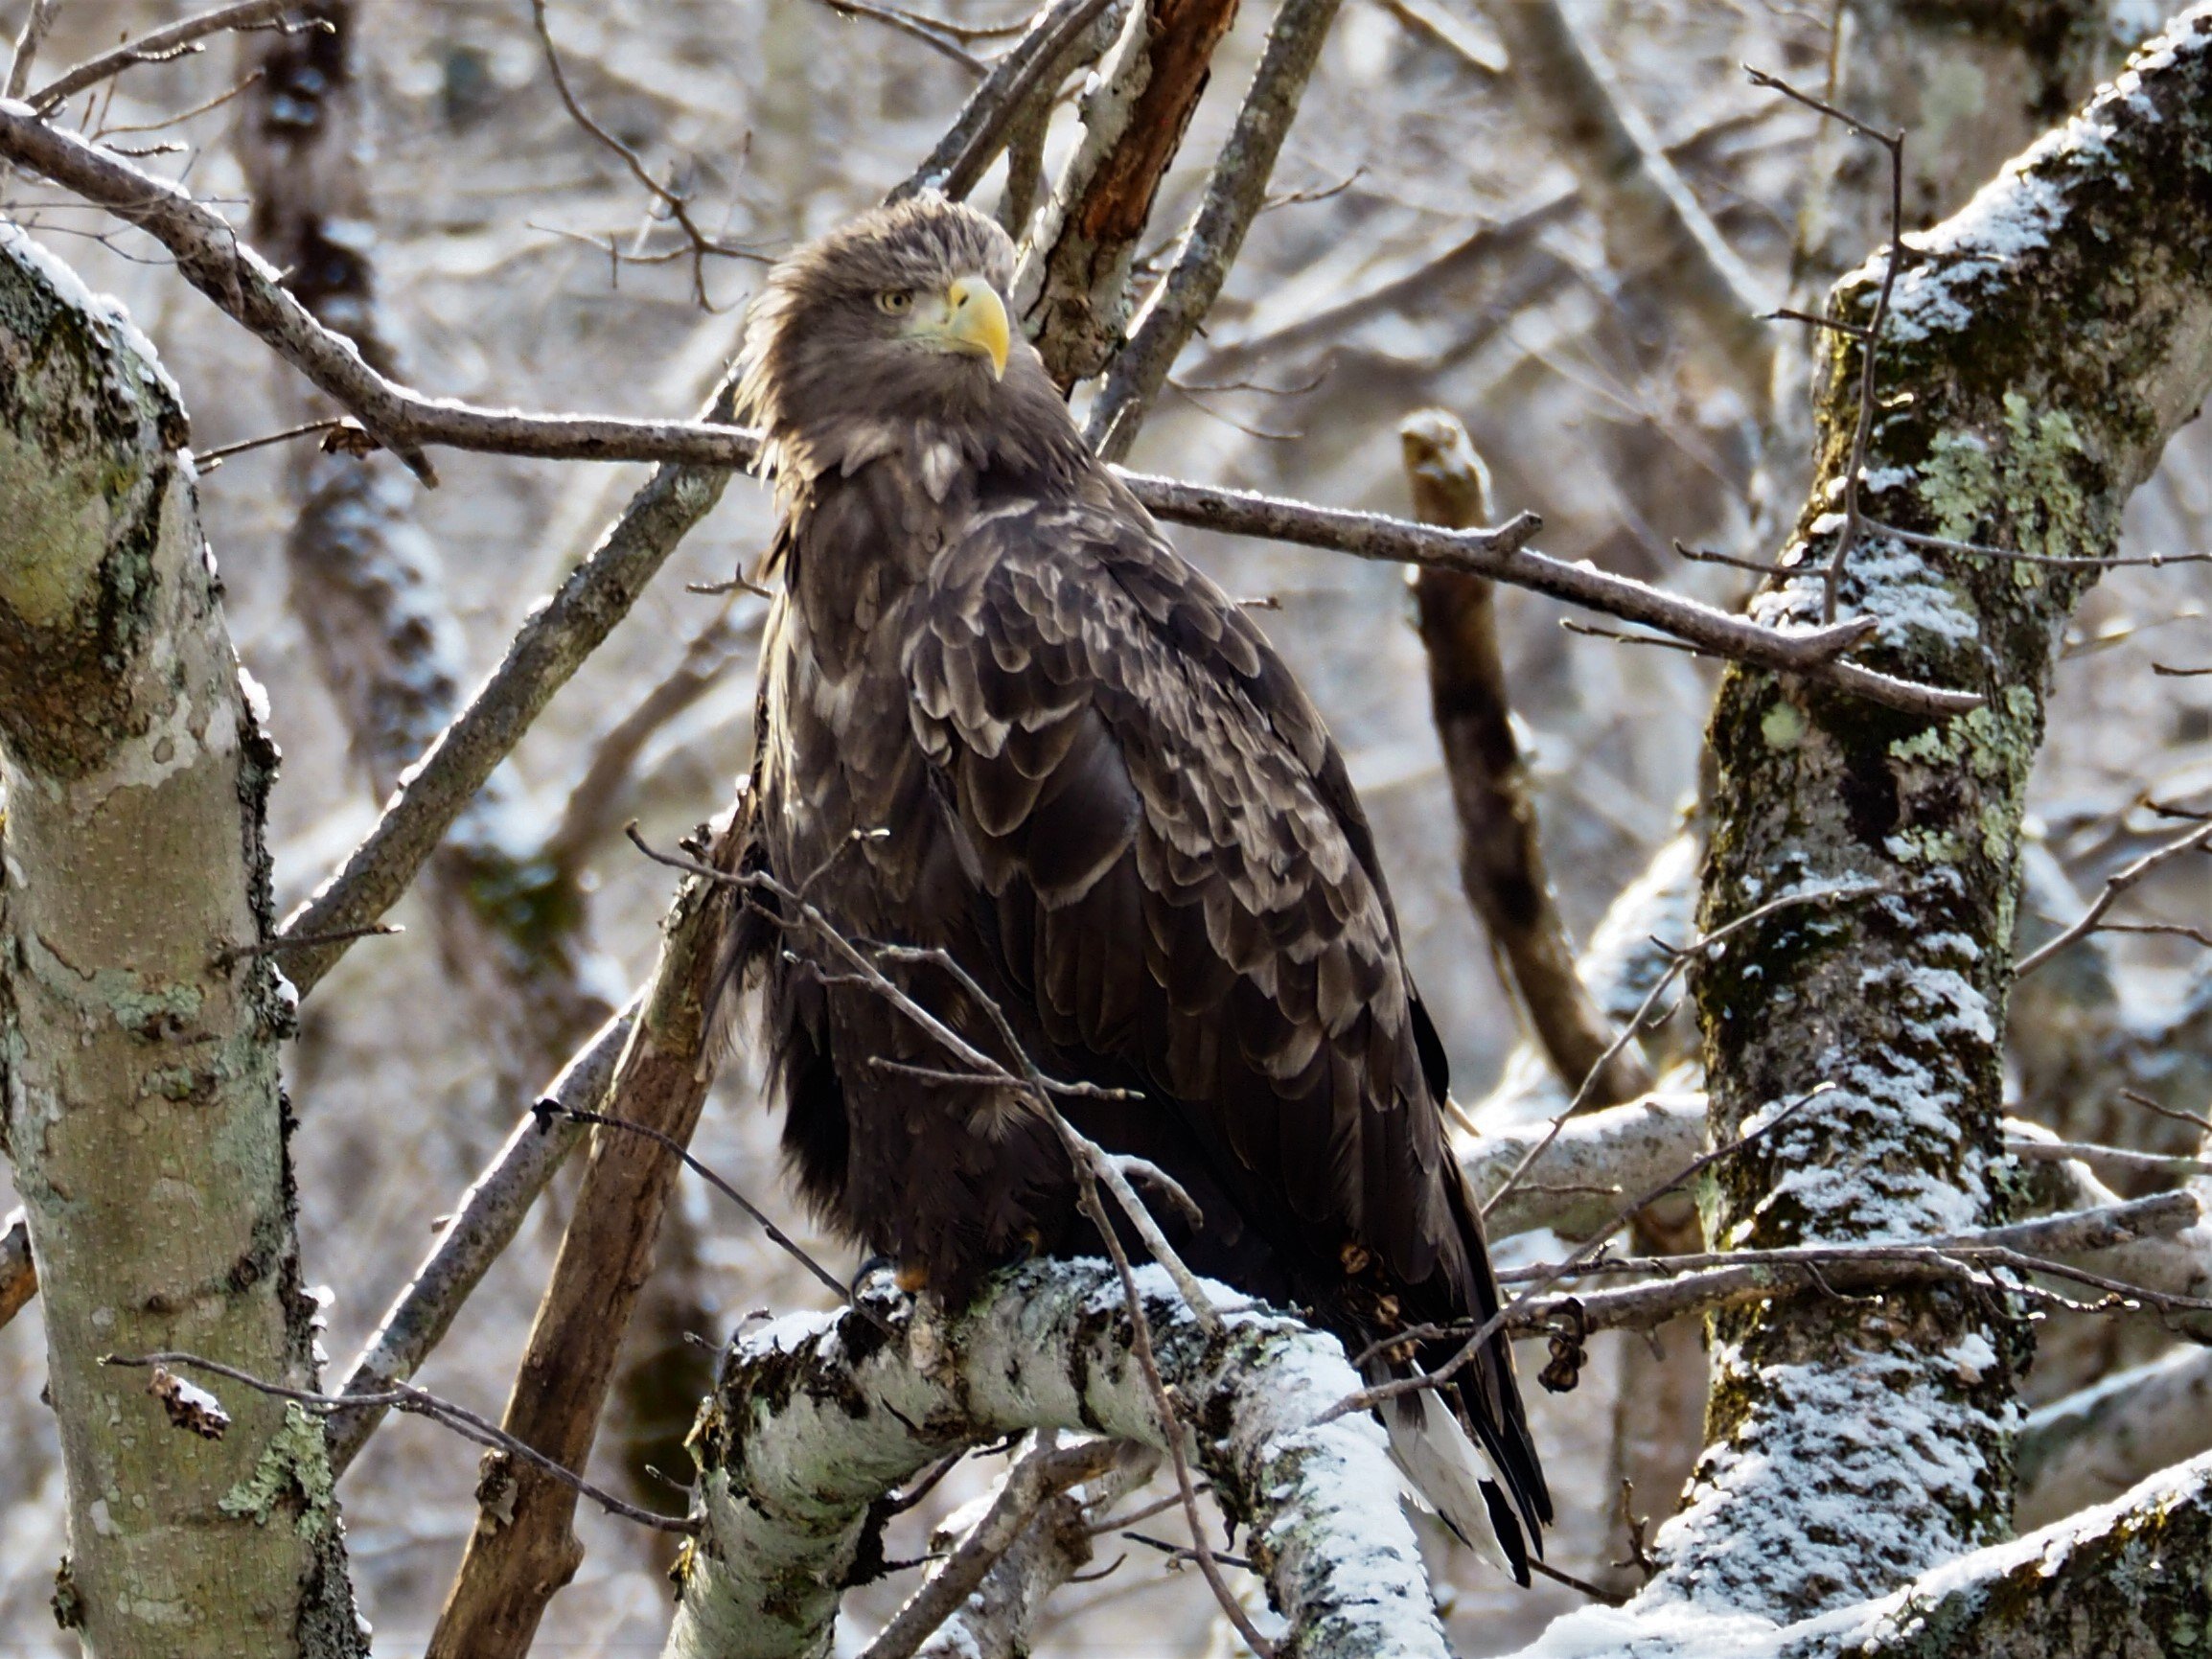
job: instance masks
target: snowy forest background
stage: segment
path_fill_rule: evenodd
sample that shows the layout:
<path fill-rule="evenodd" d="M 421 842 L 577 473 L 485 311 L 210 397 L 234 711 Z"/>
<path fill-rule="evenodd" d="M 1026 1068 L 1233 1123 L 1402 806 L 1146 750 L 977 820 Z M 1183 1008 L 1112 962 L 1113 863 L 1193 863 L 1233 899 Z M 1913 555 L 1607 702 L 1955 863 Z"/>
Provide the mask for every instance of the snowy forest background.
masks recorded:
<path fill-rule="evenodd" d="M 1516 94 L 1500 33 L 1472 0 L 1347 0 L 1229 288 L 1128 459 L 1139 469 L 1404 515 L 1399 420 L 1429 405 L 1459 415 L 1493 471 L 1499 509 L 1541 512 L 1544 548 L 1735 607 L 1751 578 L 1676 557 L 1673 541 L 1760 557 L 1804 489 L 1805 342 L 1778 322 L 1773 388 L 1686 324 L 1670 271 L 1628 269 Z M 444 965 L 428 900 L 400 906 L 403 935 L 362 942 L 310 1002 L 286 1058 L 308 1276 L 331 1289 L 324 1348 L 350 1355 L 534 1090 L 651 968 L 671 882 L 620 837 L 628 818 L 663 847 L 725 806 L 748 760 L 759 601 L 694 594 L 751 560 L 772 522 L 767 494 L 741 479 L 522 743 L 472 833 L 541 850 L 558 824 L 573 905 L 552 921 L 558 1013 L 503 1032 Z M 357 66 L 375 161 L 349 234 L 368 250 L 400 376 L 426 393 L 535 407 L 687 415 L 724 366 L 757 264 L 708 259 L 701 310 L 690 262 L 611 262 L 606 246 L 676 246 L 634 179 L 562 108 L 524 0 L 380 0 L 358 7 Z M 1882 239 L 1872 151 L 1743 77 L 1748 61 L 1911 128 L 1913 227 L 1944 216 L 2163 20 L 2157 4 L 1949 6 L 1773 0 L 1565 0 L 1624 102 L 1648 123 L 1768 306 L 1806 302 Z M 555 0 L 548 14 L 578 98 L 657 169 L 673 165 L 709 233 L 771 256 L 880 198 L 936 139 L 975 76 L 904 33 L 809 0 Z M 1459 887 L 1452 808 L 1399 568 L 1183 529 L 1176 541 L 1232 591 L 1271 600 L 1260 621 L 1323 706 L 1375 823 L 1417 977 L 1451 1050 L 1457 1099 L 1485 1130 L 1541 1118 L 1562 1103 Z M 1688 938 L 1702 736 L 1715 665 L 1563 632 L 1557 604 L 1505 588 L 1499 621 L 1554 882 L 1573 936 L 1621 960 L 1646 933 Z M 2054 673 L 2047 740 L 2035 767 L 2026 941 L 2072 919 L 2108 875 L 2173 832 L 2144 802 L 2212 807 L 2212 680 L 2153 671 L 2212 660 L 2212 566 L 2115 569 L 2084 600 Z M 2077 1139 L 2183 1154 L 2197 1131 L 2123 1101 L 2124 1088 L 2199 1113 L 2212 1100 L 2212 954 L 2178 934 L 2109 933 L 2081 943 L 2016 1003 L 2008 1110 Z M 307 472 L 297 445 L 229 458 L 200 487 L 231 629 L 285 756 L 269 823 L 281 915 L 368 830 L 381 796 L 308 645 L 302 610 L 318 602 L 287 563 Z M 1697 1446 L 1703 1359 L 1694 1325 L 1597 1337 L 1577 1391 L 1555 1397 L 1522 1373 L 1561 1514 L 1552 1562 L 1613 1591 L 1636 1586 L 1620 1480 L 1654 1523 L 1668 1514 Z M 718 1343 L 752 1310 L 824 1306 L 824 1292 L 698 1182 L 684 1182 L 591 1472 L 647 1506 L 680 1507 L 646 1465 L 673 1471 L 710 1361 L 685 1330 Z M 645 472 L 441 451 L 442 488 L 404 491 L 468 688 Z M 131 311 L 181 385 L 201 454 L 301 420 L 297 380 L 102 215 L 14 173 L 4 211 Z M 385 1654 L 420 1650 L 475 1514 L 475 1449 L 422 1420 L 392 1419 L 341 1486 L 356 1593 Z M 62 1484 L 36 1317 L 0 1326 L 0 1654 L 75 1652 L 47 1611 L 61 1543 Z M 232 139 L 250 96 L 139 135 L 233 86 L 251 36 L 100 86 L 91 118 L 120 144 L 183 143 L 150 162 L 245 223 L 251 191 Z M 1142 1545 L 1100 1540 L 1118 1572 L 1058 1597 L 1043 1652 L 1195 1654 L 1231 1644 L 1203 1584 Z M 588 1558 L 537 1640 L 544 1653 L 657 1651 L 669 1618 L 668 1542 L 583 1507 Z M 565 1181 L 543 1201 L 419 1378 L 434 1392 L 495 1414 L 569 1210 Z M 1422 1524 L 1458 1652 L 1510 1652 L 1581 1598 L 1555 1583 L 1520 1593 Z M 782 1187 L 753 1056 L 743 1048 L 716 1083 L 695 1150 L 811 1243 Z M 2212 443 L 2199 422 L 2130 504 L 2123 552 L 2212 546 Z M 2031 1409 L 2168 1352 L 2154 1321 L 2056 1321 L 2024 1389 Z M 1161 244 L 1191 208 L 1267 26 L 1256 0 L 1231 31 L 1152 221 Z M 2212 1410 L 2023 1498 L 2024 1530 L 2212 1444 Z M 57 70 L 190 8 L 79 0 L 60 8 L 43 59 Z M 2026 12 L 2068 15 L 2067 80 L 2028 111 L 1999 36 Z M 2203 928 L 2211 890 L 2199 859 L 2131 892 L 2126 919 Z M 893 1532 L 894 1555 L 1004 1465 L 977 1459 Z M 1686 1014 L 1648 1040 L 1663 1089 L 1697 1088 Z M 848 1597 L 843 1628 L 864 1638 L 905 1594 L 897 1578 Z M 1003 0 L 943 0 L 935 13 L 979 29 L 1024 21 Z M 1501 1262 L 1557 1257 L 1559 1241 L 1541 1232 L 1501 1243 Z M 1926 55 L 1904 96 L 1896 42 Z"/>

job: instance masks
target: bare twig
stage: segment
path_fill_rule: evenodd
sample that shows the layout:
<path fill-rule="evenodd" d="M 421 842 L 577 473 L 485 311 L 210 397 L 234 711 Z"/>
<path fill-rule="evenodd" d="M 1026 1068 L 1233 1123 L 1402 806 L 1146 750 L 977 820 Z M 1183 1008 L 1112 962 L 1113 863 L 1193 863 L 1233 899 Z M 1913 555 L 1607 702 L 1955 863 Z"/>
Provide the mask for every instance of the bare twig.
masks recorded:
<path fill-rule="evenodd" d="M 859 1659 L 907 1659 L 957 1609 L 1020 1535 L 1031 1516 L 1052 1496 L 1105 1472 L 1120 1454 L 1120 1442 L 1095 1439 L 1071 1446 L 1042 1446 L 1028 1453 L 1011 1469 L 987 1510 L 962 1539 L 954 1554 L 941 1563 L 861 1654 Z"/>
<path fill-rule="evenodd" d="M 847 19 L 864 19 L 883 24 L 919 41 L 976 75 L 985 74 L 987 66 L 952 37 L 953 28 L 914 16 L 898 9 L 871 4 L 869 0 L 818 0 L 830 11 Z"/>
<path fill-rule="evenodd" d="M 534 1109 L 523 1114 L 490 1165 L 464 1193 L 427 1256 L 383 1315 L 365 1346 L 347 1367 L 334 1394 L 372 1399 L 414 1373 L 449 1328 L 461 1306 L 517 1233 L 532 1204 L 583 1138 L 581 1126 L 563 1121 L 545 1122 Z M 604 1096 L 634 1023 L 639 999 L 634 999 L 568 1064 L 549 1087 L 544 1097 L 564 1104 L 596 1102 Z M 326 1433 L 334 1474 L 343 1473 L 380 1422 L 384 1408 L 352 1403 L 332 1415 Z"/>
<path fill-rule="evenodd" d="M 560 101 L 575 124 L 591 138 L 620 158 L 635 180 L 658 202 L 688 239 L 695 297 L 703 310 L 714 310 L 704 283 L 704 259 L 713 256 L 766 263 L 766 257 L 754 251 L 722 242 L 703 233 L 692 218 L 688 196 L 657 179 L 634 150 L 589 115 L 570 87 L 550 30 L 545 0 L 531 0 L 533 21 Z M 965 58 L 957 48 L 947 48 Z"/>
<path fill-rule="evenodd" d="M 1224 143 L 1198 210 L 1181 239 L 1173 263 L 1147 298 L 1093 406 L 1086 434 L 1101 457 L 1116 462 L 1128 453 L 1149 406 L 1186 344 L 1212 306 L 1265 198 L 1269 178 L 1341 0 L 1282 0 L 1228 140 Z"/>
<path fill-rule="evenodd" d="M 2155 1115 L 2190 1125 L 2207 1136 L 2212 1136 L 2212 1117 L 2177 1110 L 2133 1090 L 2124 1089 L 2118 1091 L 2122 1098 L 2152 1111 Z"/>
<path fill-rule="evenodd" d="M 1877 885 L 1811 889 L 1784 895 L 1764 903 L 1682 947 L 1667 947 L 1669 962 L 1607 1050 L 1586 1073 L 1563 1111 L 1555 1117 L 1548 1129 L 1494 1191 L 1482 1201 L 1481 1210 L 1486 1218 L 1519 1185 L 1555 1141 L 1570 1118 L 1589 1104 L 1594 1082 L 1611 1054 L 1634 1039 L 1672 981 L 1696 959 L 1730 937 L 1778 912 L 1807 905 L 1826 905 L 1855 898 L 1877 896 L 1888 890 Z M 1660 1190 L 1659 1196 L 1680 1184 L 1680 1176 Z M 1601 1239 L 1616 1229 L 1608 1228 L 1594 1236 Z"/>
<path fill-rule="evenodd" d="M 60 7 L 61 0 L 33 0 L 16 41 L 5 87 L 5 96 L 11 99 L 22 98 L 37 55 Z"/>
<path fill-rule="evenodd" d="M 299 0 L 240 0 L 149 33 L 78 65 L 29 95 L 27 103 L 43 118 L 79 92 L 138 64 L 168 60 L 185 52 L 201 50 L 196 43 L 217 33 L 252 29 L 277 23 Z M 7 97 L 23 98 L 22 88 L 12 75 Z"/>
<path fill-rule="evenodd" d="M 836 1296 L 880 1326 L 886 1325 L 880 1315 L 852 1297 L 850 1287 L 783 1232 L 770 1216 L 675 1138 L 659 1130 L 614 1116 L 565 1106 L 554 1098 L 543 1098 L 533 1107 L 534 1114 L 546 1123 L 557 1118 L 580 1124 L 600 1126 L 639 1136 L 657 1144 L 744 1210 L 760 1227 L 772 1243 L 789 1255 Z"/>
<path fill-rule="evenodd" d="M 1916 547 L 2020 564 L 2087 570 L 2137 567 L 2152 568 L 2212 563 L 2212 552 L 2154 553 L 2130 556 L 2081 557 L 2031 553 L 1906 530 L 1861 514 L 1861 528 L 1872 534 L 1891 538 Z"/>
<path fill-rule="evenodd" d="M 629 1504 L 549 1459 L 472 1411 L 407 1384 L 395 1383 L 362 1402 L 280 1385 L 218 1361 L 185 1351 L 169 1350 L 139 1356 L 104 1355 L 104 1365 L 135 1369 L 181 1366 L 240 1383 L 265 1394 L 290 1402 L 321 1417 L 358 1404 L 372 1404 L 427 1417 L 479 1444 L 519 1458 L 617 1517 L 657 1531 L 692 1536 L 700 1530 L 697 1521 L 666 1516 Z"/>
<path fill-rule="evenodd" d="M 2107 879 L 2102 889 L 2080 919 L 2019 960 L 2015 969 L 2016 980 L 2032 973 L 2067 947 L 2097 930 L 2106 913 L 2118 899 L 2162 865 L 2178 857 L 2212 846 L 2212 820 L 2139 857 Z"/>
<path fill-rule="evenodd" d="M 1867 451 L 1876 413 L 1876 381 L 1878 349 L 1897 278 L 1908 256 L 1903 238 L 1904 131 L 1883 132 L 1759 69 L 1745 65 L 1752 83 L 1775 91 L 1846 126 L 1853 132 L 1882 146 L 1889 155 L 1891 173 L 1891 208 L 1888 250 L 1875 309 L 1861 334 L 1860 368 L 1855 423 L 1846 467 L 1841 523 L 1835 546 L 1823 574 L 1822 620 L 1832 623 L 1837 613 L 1840 586 L 1847 560 L 1866 523 L 1859 505 Z"/>
<path fill-rule="evenodd" d="M 1115 7 L 1118 0 L 1055 0 L 973 92 L 946 134 L 910 178 L 890 194 L 894 201 L 932 189 L 958 200 L 968 195 L 982 178 L 1033 101 L 1038 95 L 1048 96 L 1068 69 L 1070 56 L 1082 45 L 1087 32 Z"/>

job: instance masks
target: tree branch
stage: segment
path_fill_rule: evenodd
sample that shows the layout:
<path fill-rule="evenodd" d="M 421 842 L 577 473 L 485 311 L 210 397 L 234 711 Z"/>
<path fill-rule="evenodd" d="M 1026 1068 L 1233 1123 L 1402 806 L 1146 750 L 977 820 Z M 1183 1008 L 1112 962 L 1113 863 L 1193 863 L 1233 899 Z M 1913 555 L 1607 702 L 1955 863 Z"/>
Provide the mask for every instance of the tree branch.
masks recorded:
<path fill-rule="evenodd" d="M 2129 1486 L 2177 1461 L 2212 1450 L 2212 1349 L 2183 1344 L 2153 1362 L 2107 1377 L 2031 1413 L 2014 1440 L 2018 1485 L 2016 1508 L 2027 1525 L 2037 1525 L 2111 1499 Z"/>
<path fill-rule="evenodd" d="M 1341 0 L 1281 0 L 1261 57 L 1209 181 L 1201 205 L 1179 243 L 1171 265 L 1147 298 L 1093 406 L 1086 434 L 1101 458 L 1117 462 L 1126 455 L 1151 403 L 1187 340 L 1210 310 L 1264 201 L 1269 179 Z"/>
<path fill-rule="evenodd" d="M 422 1264 L 390 1304 L 364 1347 L 347 1367 L 333 1393 L 337 1396 L 384 1394 L 393 1384 L 409 1380 L 448 1331 L 464 1302 L 515 1236 L 536 1199 L 584 1137 L 580 1123 L 533 1111 L 524 1113 L 489 1166 L 465 1191 Z M 544 1095 L 565 1109 L 590 1110 L 603 1101 L 634 1025 L 640 999 L 635 999 L 564 1067 Z M 385 1406 L 334 1410 L 325 1428 L 334 1476 L 344 1472 L 381 1420 Z"/>
<path fill-rule="evenodd" d="M 502 1430 L 571 1470 L 581 1470 L 592 1445 L 625 1332 L 649 1272 L 668 1192 L 680 1164 L 678 1157 L 654 1139 L 603 1127 L 596 1131 L 571 1216 L 502 1420 Z M 550 1598 L 575 1574 L 583 1549 L 570 1531 L 576 1498 L 571 1488 L 495 1454 L 488 1461 L 477 1493 L 488 1523 L 473 1530 L 427 1651 L 432 1659 L 524 1659 Z M 664 932 L 661 955 L 607 1094 L 606 1114 L 687 1143 L 703 1107 L 713 1066 L 707 1052 L 706 1000 L 726 904 L 715 883 L 695 879 L 680 891 Z M 731 870 L 744 839 L 733 826 L 749 807 L 742 796 L 732 825 L 718 835 L 708 862 L 715 870 Z"/>
<path fill-rule="evenodd" d="M 77 93 L 138 64 L 167 60 L 187 52 L 201 50 L 196 43 L 217 33 L 264 27 L 279 21 L 299 0 L 242 0 L 150 32 L 112 50 L 81 63 L 29 95 L 28 104 L 43 118 Z M 12 100 L 24 97 L 16 75 L 12 73 L 7 96 Z"/>
<path fill-rule="evenodd" d="M 959 1315 L 919 1303 L 888 1342 L 856 1315 L 789 1315 L 735 1342 L 697 1443 L 705 1532 L 679 1570 L 680 1603 L 668 1659 L 814 1653 L 827 1637 L 841 1583 L 856 1558 L 872 1501 L 944 1453 L 1026 1428 L 1054 1427 L 1161 1445 L 1162 1426 L 1133 1356 L 1136 1333 L 1113 1267 L 1084 1261 L 1033 1263 L 998 1278 Z M 1228 1314 L 1225 1338 L 1210 1342 L 1165 1277 L 1149 1268 L 1138 1276 L 1161 1370 L 1193 1432 L 1195 1453 L 1228 1511 L 1243 1522 L 1279 1610 L 1290 1624 L 1285 1651 L 1415 1658 L 1446 1652 L 1379 1426 L 1365 1417 L 1311 1428 L 1321 1409 L 1358 1381 L 1334 1341 L 1280 1317 L 1248 1310 Z"/>
<path fill-rule="evenodd" d="M 1557 908 L 1545 865 L 1528 772 L 1512 730 L 1509 700 L 1498 637 L 1492 582 L 1482 577 L 1420 568 L 1413 581 L 1419 634 L 1426 654 L 1432 707 L 1459 821 L 1461 880 L 1469 901 L 1508 964 L 1529 1023 L 1566 1087 L 1600 1108 L 1634 1098 L 1651 1088 L 1650 1071 L 1633 1044 L 1615 1048 L 1614 1034 L 1577 973 L 1575 946 Z M 1460 421 L 1443 409 L 1410 415 L 1399 426 L 1403 461 L 1417 518 L 1446 529 L 1469 529 L 1491 521 L 1487 472 Z"/>
<path fill-rule="evenodd" d="M 1082 132 L 1026 242 L 1013 286 L 1012 309 L 1063 391 L 1103 370 L 1127 320 L 1131 260 L 1152 214 L 1158 191 L 1209 79 L 1212 55 L 1238 12 L 1236 0 L 1147 0 L 1132 7 L 1118 42 L 1085 87 L 1081 102 Z"/>
<path fill-rule="evenodd" d="M 5 1326 L 37 1293 L 36 1268 L 31 1253 L 28 1221 L 24 1210 L 19 1208 L 0 1220 L 0 1326 Z"/>

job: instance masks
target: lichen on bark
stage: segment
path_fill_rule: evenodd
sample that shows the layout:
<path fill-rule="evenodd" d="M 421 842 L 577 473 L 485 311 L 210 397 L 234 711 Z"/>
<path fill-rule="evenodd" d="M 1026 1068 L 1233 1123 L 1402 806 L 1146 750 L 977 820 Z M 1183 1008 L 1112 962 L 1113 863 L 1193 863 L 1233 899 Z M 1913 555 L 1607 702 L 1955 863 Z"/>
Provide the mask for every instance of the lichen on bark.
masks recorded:
<path fill-rule="evenodd" d="M 2199 5 L 2069 123 L 2034 146 L 1952 219 L 1908 242 L 1881 345 L 1861 498 L 1872 518 L 1844 565 L 1840 611 L 1878 620 L 1868 659 L 1887 671 L 1979 692 L 1983 707 L 1945 726 L 1924 723 L 1763 673 L 1730 669 L 1712 724 L 1718 781 L 1702 906 L 1708 929 L 1790 891 L 1850 885 L 1878 890 L 1850 904 L 1781 911 L 1702 965 L 1696 984 L 1717 1141 L 1741 1134 L 1826 1080 L 1838 1087 L 1719 1169 L 1706 1220 L 1717 1245 L 1754 1247 L 1936 1234 L 2000 1220 L 2001 1037 L 2020 863 L 2019 824 L 2056 642 L 2095 567 L 1968 556 L 1906 542 L 1883 525 L 2062 560 L 2111 554 L 2122 507 L 2212 384 L 2212 12 Z M 1648 1593 L 1787 1621 L 1879 1593 L 2009 1529 L 2012 1386 L 2024 1344 L 1999 1303 L 1957 1291 L 1915 1291 L 1867 1302 L 1829 1300 L 1768 1304 L 1717 1317 L 1707 1443 L 1686 1509 L 1662 1534 L 1667 1569 Z M 1844 507 L 1863 344 L 1836 331 L 1825 345 L 1814 488 L 1755 615 L 1784 625 L 1818 620 Z M 1837 285 L 1832 313 L 1868 325 L 1888 252 Z"/>
<path fill-rule="evenodd" d="M 247 1391 L 225 1391 L 233 1426 L 217 1440 L 173 1429 L 138 1372 L 103 1366 L 103 1355 L 189 1348 L 296 1387 L 313 1384 L 313 1302 L 302 1290 L 277 1043 L 291 1025 L 291 998 L 258 944 L 271 930 L 263 812 L 276 759 L 226 633 L 198 518 L 180 398 L 129 321 L 18 231 L 0 228 L 0 770 L 6 776 L 6 915 L 0 927 L 0 1046 L 5 1046 L 7 1141 L 30 1227 L 67 1486 L 68 1590 L 58 1602 L 91 1654 L 353 1654 L 362 1651 L 336 1525 L 260 1527 L 221 1507 L 285 1433 L 286 1408 Z"/>

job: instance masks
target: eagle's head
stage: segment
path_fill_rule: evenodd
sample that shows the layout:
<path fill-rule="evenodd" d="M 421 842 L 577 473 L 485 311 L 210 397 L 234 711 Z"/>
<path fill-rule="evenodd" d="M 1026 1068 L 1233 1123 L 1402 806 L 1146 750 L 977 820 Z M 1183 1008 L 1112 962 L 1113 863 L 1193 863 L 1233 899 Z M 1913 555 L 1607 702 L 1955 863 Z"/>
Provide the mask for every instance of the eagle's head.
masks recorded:
<path fill-rule="evenodd" d="M 764 460 L 790 485 L 837 470 L 848 473 L 887 453 L 904 452 L 923 467 L 936 495 L 949 457 L 966 466 L 1044 464 L 1075 438 L 1074 426 L 1034 349 L 1011 328 L 1004 295 L 1012 278 L 1014 245 L 997 222 L 965 205 L 926 194 L 877 209 L 788 254 L 772 270 L 749 309 L 741 357 L 740 417 L 765 429 Z"/>

